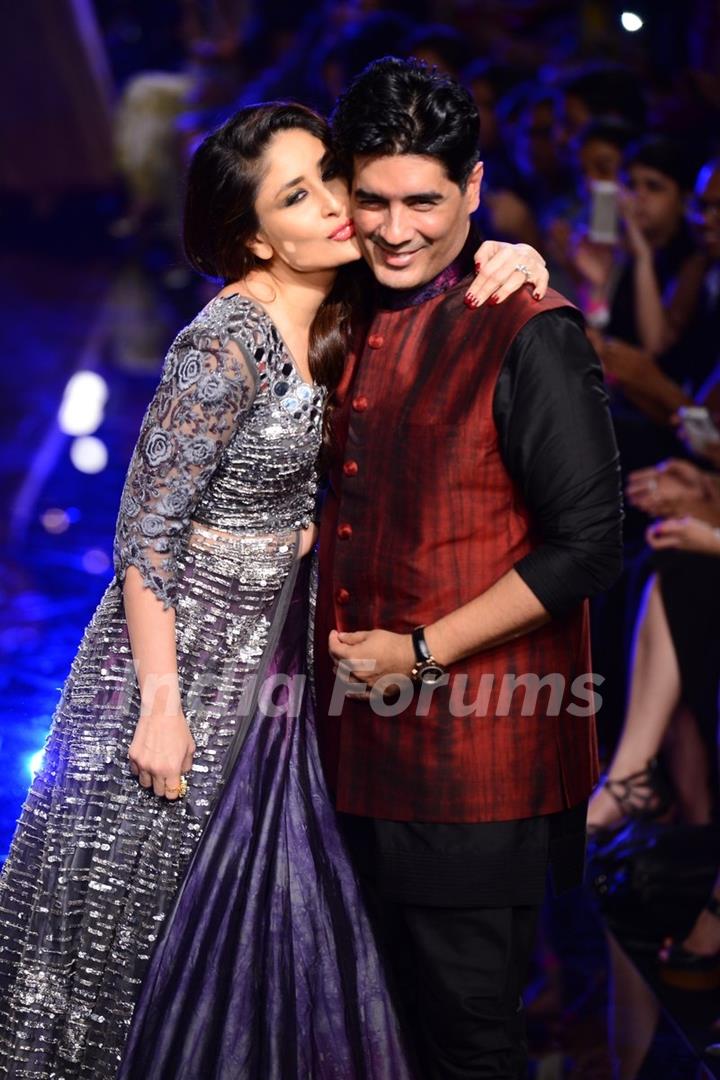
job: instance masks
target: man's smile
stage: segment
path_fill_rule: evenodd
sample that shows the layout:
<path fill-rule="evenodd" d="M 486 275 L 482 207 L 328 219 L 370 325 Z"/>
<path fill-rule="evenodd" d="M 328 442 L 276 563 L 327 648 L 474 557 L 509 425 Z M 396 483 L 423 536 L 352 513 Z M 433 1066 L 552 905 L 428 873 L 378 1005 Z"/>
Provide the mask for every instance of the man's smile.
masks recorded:
<path fill-rule="evenodd" d="M 411 249 L 403 249 L 401 250 L 388 248 L 379 239 L 374 239 L 373 243 L 380 258 L 385 265 L 391 268 L 402 269 L 410 265 L 417 254 L 424 249 L 425 245 Z"/>

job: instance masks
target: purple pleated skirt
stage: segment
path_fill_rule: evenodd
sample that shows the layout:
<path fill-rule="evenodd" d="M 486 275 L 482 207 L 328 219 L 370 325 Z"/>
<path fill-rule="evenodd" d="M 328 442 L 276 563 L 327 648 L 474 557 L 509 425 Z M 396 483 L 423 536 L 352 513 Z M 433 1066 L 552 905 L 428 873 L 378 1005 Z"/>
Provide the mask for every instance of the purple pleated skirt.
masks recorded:
<path fill-rule="evenodd" d="M 324 782 L 317 749 L 312 701 L 306 677 L 307 582 L 304 571 L 297 581 L 278 642 L 264 675 L 256 710 L 153 953 L 137 1005 L 118 1080 L 403 1080 L 411 1076 L 372 932 Z"/>

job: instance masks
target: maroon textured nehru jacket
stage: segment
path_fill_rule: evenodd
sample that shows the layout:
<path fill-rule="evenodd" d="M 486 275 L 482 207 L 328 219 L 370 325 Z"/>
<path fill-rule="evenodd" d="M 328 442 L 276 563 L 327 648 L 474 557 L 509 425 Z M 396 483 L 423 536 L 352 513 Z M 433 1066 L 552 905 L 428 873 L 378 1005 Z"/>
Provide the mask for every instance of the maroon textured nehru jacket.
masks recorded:
<path fill-rule="evenodd" d="M 370 817 L 432 822 L 473 822 L 519 818 L 563 810 L 585 799 L 597 780 L 595 721 L 585 698 L 572 694 L 573 681 L 591 671 L 587 601 L 541 628 L 450 666 L 450 683 L 435 690 L 423 716 L 417 714 L 418 695 L 399 715 L 378 716 L 367 702 L 345 698 L 330 716 L 334 677 L 327 646 L 328 631 L 381 628 L 402 634 L 447 614 L 488 589 L 539 543 L 519 489 L 503 464 L 493 413 L 493 395 L 504 356 L 522 327 L 538 313 L 570 305 L 552 290 L 538 303 L 524 289 L 499 306 L 470 310 L 463 304 L 466 280 L 420 304 L 376 312 L 361 349 L 351 355 L 338 393 L 333 422 L 335 456 L 321 522 L 315 651 L 319 738 L 324 767 L 339 810 Z M 518 687 L 509 699 L 503 676 L 529 674 L 561 680 L 560 699 L 550 703 L 550 687 L 528 696 Z"/>

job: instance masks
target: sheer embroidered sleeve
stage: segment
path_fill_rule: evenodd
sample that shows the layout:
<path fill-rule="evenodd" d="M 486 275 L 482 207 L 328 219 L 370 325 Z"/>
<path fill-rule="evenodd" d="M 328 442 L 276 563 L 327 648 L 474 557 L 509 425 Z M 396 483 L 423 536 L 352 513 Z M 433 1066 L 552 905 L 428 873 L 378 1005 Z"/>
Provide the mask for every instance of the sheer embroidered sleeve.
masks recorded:
<path fill-rule="evenodd" d="M 166 356 L 161 380 L 144 418 L 123 489 L 114 544 L 114 566 L 117 580 L 122 583 L 128 566 L 133 565 L 140 571 L 145 586 L 151 589 L 166 608 L 176 606 L 176 557 L 192 517 L 193 509 L 217 467 L 226 448 L 253 402 L 256 386 L 256 367 L 241 342 L 232 338 L 222 339 L 193 324 L 180 334 Z"/>

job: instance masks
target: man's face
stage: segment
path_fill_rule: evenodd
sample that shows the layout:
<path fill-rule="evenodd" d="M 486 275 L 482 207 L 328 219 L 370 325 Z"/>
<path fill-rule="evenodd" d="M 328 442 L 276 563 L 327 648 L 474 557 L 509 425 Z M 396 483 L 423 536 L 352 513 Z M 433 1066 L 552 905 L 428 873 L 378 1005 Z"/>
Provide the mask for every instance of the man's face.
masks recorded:
<path fill-rule="evenodd" d="M 400 154 L 388 156 L 355 156 L 351 210 L 360 246 L 378 281 L 386 287 L 401 289 L 418 287 L 436 277 L 461 251 L 469 230 L 469 216 L 478 206 L 483 164 L 475 165 L 464 192 L 448 178 L 442 162 L 432 157 Z"/>

